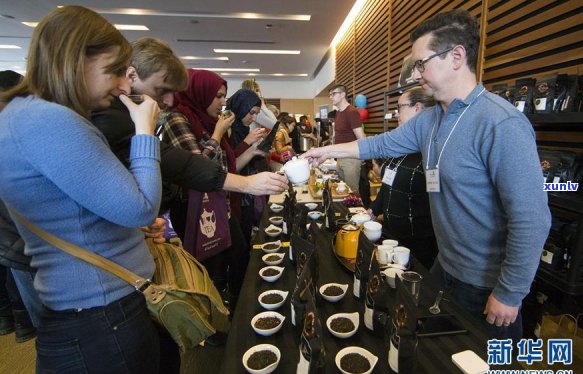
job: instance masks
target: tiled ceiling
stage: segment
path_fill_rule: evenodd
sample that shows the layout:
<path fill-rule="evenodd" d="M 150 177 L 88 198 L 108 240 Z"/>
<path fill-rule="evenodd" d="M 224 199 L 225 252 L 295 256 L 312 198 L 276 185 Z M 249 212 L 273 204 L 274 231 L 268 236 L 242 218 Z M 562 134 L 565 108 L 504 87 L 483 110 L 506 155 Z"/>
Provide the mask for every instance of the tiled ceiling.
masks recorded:
<path fill-rule="evenodd" d="M 142 0 L 131 1 L 119 0 L 83 0 L 58 2 L 43 0 L 1 0 L 0 15 L 0 45 L 17 45 L 22 49 L 0 49 L 0 70 L 10 69 L 19 70 L 25 69 L 25 60 L 33 28 L 26 26 L 20 22 L 34 22 L 39 20 L 52 9 L 59 5 L 75 4 L 85 6 L 100 12 L 113 24 L 138 24 L 147 26 L 150 31 L 122 31 L 129 41 L 146 36 L 158 37 L 169 43 L 178 56 L 215 57 L 228 57 L 230 61 L 184 60 L 187 67 L 202 68 L 259 69 L 258 73 L 262 80 L 310 80 L 328 49 L 331 42 L 354 4 L 354 0 L 297 0 L 293 1 L 271 0 L 162 1 Z M 300 55 L 275 55 L 214 53 L 215 48 L 230 49 L 257 49 L 300 50 Z M 125 15 L 112 13 L 127 8 L 145 9 L 162 15 Z M 232 18 L 235 13 L 260 13 L 267 19 L 250 19 Z M 280 19 L 287 15 L 310 15 L 310 21 Z M 303 77 L 276 77 L 263 74 L 308 74 Z"/>

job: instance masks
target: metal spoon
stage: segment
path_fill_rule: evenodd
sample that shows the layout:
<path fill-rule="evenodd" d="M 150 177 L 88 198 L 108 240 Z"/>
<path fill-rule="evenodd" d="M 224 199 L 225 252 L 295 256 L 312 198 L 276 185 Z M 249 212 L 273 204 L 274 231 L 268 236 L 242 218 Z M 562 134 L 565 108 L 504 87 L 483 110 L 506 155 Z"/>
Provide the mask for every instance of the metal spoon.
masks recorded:
<path fill-rule="evenodd" d="M 441 300 L 443 295 L 443 291 L 440 290 L 437 295 L 436 299 L 433 305 L 429 308 L 429 312 L 432 314 L 439 314 L 440 312 L 439 304 Z"/>

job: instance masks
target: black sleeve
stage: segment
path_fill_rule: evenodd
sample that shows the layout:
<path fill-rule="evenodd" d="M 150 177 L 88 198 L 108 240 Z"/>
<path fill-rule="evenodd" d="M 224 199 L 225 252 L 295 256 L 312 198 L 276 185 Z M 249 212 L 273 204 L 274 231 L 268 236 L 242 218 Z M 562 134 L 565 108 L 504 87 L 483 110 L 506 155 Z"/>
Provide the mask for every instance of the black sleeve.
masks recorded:
<path fill-rule="evenodd" d="M 200 155 L 194 155 L 189 151 L 174 147 L 161 141 L 160 145 L 161 157 L 161 169 L 162 179 L 165 184 L 176 184 L 184 187 L 204 192 L 222 190 L 226 177 L 226 173 L 219 164 Z M 117 97 L 110 108 L 92 114 L 91 121 L 106 137 L 111 149 L 124 165 L 129 166 L 129 158 L 131 139 L 135 134 L 135 127 L 128 110 Z"/>
<path fill-rule="evenodd" d="M 163 181 L 177 184 L 186 188 L 204 192 L 222 190 L 226 177 L 226 173 L 218 162 L 209 159 L 201 155 L 193 154 L 189 151 L 174 147 L 164 142 L 160 142 L 161 160 L 161 171 Z"/>

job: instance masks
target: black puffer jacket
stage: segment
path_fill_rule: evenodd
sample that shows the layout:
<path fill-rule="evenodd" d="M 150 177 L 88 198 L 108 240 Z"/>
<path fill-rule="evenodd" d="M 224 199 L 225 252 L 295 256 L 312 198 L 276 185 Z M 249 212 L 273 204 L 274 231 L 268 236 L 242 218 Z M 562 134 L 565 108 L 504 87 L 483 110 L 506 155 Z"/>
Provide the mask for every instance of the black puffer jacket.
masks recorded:
<path fill-rule="evenodd" d="M 160 145 L 161 157 L 161 171 L 164 189 L 163 206 L 175 196 L 175 190 L 170 185 L 178 185 L 186 188 L 205 192 L 221 190 L 225 182 L 226 174 L 219 164 L 200 155 L 195 155 L 188 151 L 174 147 L 161 141 Z M 135 127 L 128 110 L 120 100 L 116 99 L 109 109 L 93 113 L 91 121 L 106 137 L 112 150 L 125 166 L 129 166 L 130 139 L 135 135 Z"/>
<path fill-rule="evenodd" d="M 33 271 L 29 264 L 30 264 L 31 257 L 24 255 L 24 242 L 17 230 L 3 202 L 0 199 L 0 265 L 19 270 L 28 271 Z"/>

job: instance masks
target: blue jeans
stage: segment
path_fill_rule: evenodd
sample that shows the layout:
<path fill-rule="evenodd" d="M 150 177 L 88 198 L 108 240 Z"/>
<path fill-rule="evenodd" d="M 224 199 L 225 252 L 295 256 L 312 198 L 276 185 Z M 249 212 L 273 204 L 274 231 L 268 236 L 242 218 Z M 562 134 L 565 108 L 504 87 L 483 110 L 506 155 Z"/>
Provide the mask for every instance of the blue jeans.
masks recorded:
<path fill-rule="evenodd" d="M 486 321 L 486 315 L 483 314 L 488 298 L 492 292 L 492 289 L 472 285 L 461 281 L 455 278 L 444 270 L 440 264 L 437 258 L 429 272 L 440 282 L 436 285 L 446 291 L 455 298 L 457 303 L 461 305 L 468 312 L 478 319 L 487 330 L 489 338 L 494 339 L 511 339 L 515 345 L 522 337 L 522 323 L 521 312 L 519 311 L 515 322 L 507 326 L 498 327 L 494 324 L 491 324 Z"/>
<path fill-rule="evenodd" d="M 35 327 L 38 327 L 40 322 L 40 317 L 42 310 L 42 304 L 38 296 L 38 294 L 33 285 L 35 273 L 27 271 L 10 268 L 17 288 L 25 308 L 28 311 L 31 321 Z"/>
<path fill-rule="evenodd" d="M 157 373 L 159 366 L 159 342 L 157 332 L 146 308 L 145 300 L 142 294 L 135 292 L 106 306 L 80 310 L 54 311 L 44 307 L 42 314 L 36 340 L 37 356 L 36 373 Z"/>

